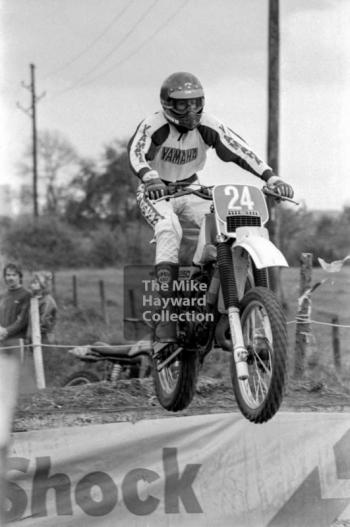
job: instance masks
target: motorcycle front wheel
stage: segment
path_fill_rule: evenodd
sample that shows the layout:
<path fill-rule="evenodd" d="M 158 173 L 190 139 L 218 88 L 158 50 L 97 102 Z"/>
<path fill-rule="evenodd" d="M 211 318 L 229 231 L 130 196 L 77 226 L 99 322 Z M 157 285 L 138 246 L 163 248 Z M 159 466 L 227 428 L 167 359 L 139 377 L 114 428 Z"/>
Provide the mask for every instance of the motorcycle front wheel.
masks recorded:
<path fill-rule="evenodd" d="M 238 379 L 235 363 L 231 356 L 231 375 L 234 392 L 238 406 L 245 417 L 249 420 L 256 423 L 263 423 L 272 418 L 279 408 L 283 398 L 287 364 L 287 329 L 285 317 L 281 307 L 274 294 L 268 289 L 264 287 L 255 287 L 247 292 L 241 303 L 241 323 L 244 343 L 248 353 L 247 361 L 249 374 L 248 379 L 244 380 Z"/>
<path fill-rule="evenodd" d="M 199 367 L 199 359 L 195 352 L 187 350 L 183 350 L 171 360 L 159 371 L 158 369 L 162 363 L 176 353 L 177 344 L 169 344 L 161 354 L 153 359 L 153 375 L 156 394 L 158 400 L 162 407 L 169 411 L 177 412 L 187 408 L 191 402 L 195 393 Z"/>

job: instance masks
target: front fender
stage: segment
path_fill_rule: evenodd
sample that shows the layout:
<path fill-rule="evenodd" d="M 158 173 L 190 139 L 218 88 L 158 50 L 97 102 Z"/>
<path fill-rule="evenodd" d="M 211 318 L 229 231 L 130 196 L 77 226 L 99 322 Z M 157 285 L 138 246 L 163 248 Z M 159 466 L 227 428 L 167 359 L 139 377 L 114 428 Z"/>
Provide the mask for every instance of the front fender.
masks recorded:
<path fill-rule="evenodd" d="M 246 250 L 252 258 L 257 269 L 269 267 L 288 267 L 288 263 L 283 255 L 275 245 L 269 240 L 267 228 L 259 227 L 240 227 L 236 229 L 236 240 L 232 247 L 240 247 Z"/>

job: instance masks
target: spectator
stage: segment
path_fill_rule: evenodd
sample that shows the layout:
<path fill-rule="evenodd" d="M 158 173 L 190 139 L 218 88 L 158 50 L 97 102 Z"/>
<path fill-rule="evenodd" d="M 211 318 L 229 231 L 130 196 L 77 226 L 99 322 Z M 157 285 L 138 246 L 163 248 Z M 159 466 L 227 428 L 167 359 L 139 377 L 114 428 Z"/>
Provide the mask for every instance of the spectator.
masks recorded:
<path fill-rule="evenodd" d="M 5 266 L 3 273 L 4 280 L 7 288 L 7 291 L 0 301 L 0 347 L 6 347 L 19 345 L 19 339 L 25 338 L 28 324 L 30 293 L 22 286 L 23 276 L 22 270 L 16 264 L 10 263 Z M 8 350 L 10 354 L 12 350 Z"/>
<path fill-rule="evenodd" d="M 23 276 L 21 269 L 11 262 L 4 267 L 3 275 L 7 290 L 0 300 L 0 524 L 4 516 L 4 501 L 6 480 L 7 452 L 18 392 L 20 363 L 20 350 L 19 339 L 24 337 L 27 329 L 30 294 L 22 285 Z"/>
<path fill-rule="evenodd" d="M 44 271 L 40 271 L 33 274 L 29 287 L 32 295 L 37 297 L 39 301 L 39 313 L 41 337 L 43 343 L 52 343 L 55 341 L 54 334 L 54 327 L 56 322 L 57 306 L 56 302 L 51 294 L 52 274 L 51 272 Z M 29 323 L 28 332 L 27 336 L 31 339 L 32 328 L 31 327 L 31 323 Z"/>

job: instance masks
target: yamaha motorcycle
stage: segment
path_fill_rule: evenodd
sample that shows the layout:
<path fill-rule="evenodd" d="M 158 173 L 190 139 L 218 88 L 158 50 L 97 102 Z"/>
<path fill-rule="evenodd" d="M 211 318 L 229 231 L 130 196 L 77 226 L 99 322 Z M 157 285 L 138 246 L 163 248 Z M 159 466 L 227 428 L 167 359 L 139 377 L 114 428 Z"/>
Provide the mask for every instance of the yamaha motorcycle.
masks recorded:
<path fill-rule="evenodd" d="M 269 195 L 279 200 L 293 201 L 277 194 L 266 187 L 261 189 L 250 185 L 229 185 L 209 187 L 187 188 L 161 198 L 167 200 L 188 194 L 193 194 L 212 201 L 209 212 L 205 216 L 199 232 L 198 241 L 193 260 L 196 265 L 180 266 L 175 303 L 177 331 L 177 343 L 160 343 L 153 339 L 152 348 L 153 373 L 157 398 L 165 409 L 175 412 L 185 409 L 193 399 L 200 367 L 205 357 L 216 346 L 231 354 L 231 376 L 234 393 L 239 409 L 246 418 L 255 423 L 263 423 L 272 418 L 281 405 L 286 379 L 287 355 L 287 326 L 282 307 L 269 285 L 269 267 L 288 267 L 285 257 L 271 241 L 265 225 L 269 217 L 265 196 Z"/>

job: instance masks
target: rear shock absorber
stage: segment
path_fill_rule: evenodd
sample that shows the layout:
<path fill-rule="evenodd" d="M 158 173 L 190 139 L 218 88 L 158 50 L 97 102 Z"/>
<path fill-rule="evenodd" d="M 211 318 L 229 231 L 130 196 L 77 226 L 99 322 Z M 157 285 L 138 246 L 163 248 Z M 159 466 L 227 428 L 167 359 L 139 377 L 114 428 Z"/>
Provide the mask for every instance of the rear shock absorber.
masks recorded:
<path fill-rule="evenodd" d="M 238 292 L 234 273 L 231 244 L 224 242 L 219 242 L 217 246 L 217 258 L 224 301 L 225 308 L 228 312 L 229 323 L 234 350 L 233 353 L 238 379 L 243 380 L 248 379 L 247 355 L 247 351 L 244 344 L 240 319 Z"/>
<path fill-rule="evenodd" d="M 121 371 L 122 369 L 122 365 L 118 363 L 115 363 L 112 368 L 111 375 L 111 381 L 112 383 L 116 383 L 120 376 Z"/>

